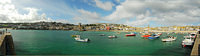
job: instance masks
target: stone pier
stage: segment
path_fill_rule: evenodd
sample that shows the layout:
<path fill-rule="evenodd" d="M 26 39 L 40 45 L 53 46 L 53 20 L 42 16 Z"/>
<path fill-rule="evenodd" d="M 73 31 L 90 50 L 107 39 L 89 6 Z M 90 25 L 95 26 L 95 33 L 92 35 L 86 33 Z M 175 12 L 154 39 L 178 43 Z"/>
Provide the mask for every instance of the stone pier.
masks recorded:
<path fill-rule="evenodd" d="M 3 33 L 5 34 L 1 35 L 0 42 L 0 55 L 15 55 L 16 53 L 15 52 L 13 40 L 11 34 L 12 33 Z"/>

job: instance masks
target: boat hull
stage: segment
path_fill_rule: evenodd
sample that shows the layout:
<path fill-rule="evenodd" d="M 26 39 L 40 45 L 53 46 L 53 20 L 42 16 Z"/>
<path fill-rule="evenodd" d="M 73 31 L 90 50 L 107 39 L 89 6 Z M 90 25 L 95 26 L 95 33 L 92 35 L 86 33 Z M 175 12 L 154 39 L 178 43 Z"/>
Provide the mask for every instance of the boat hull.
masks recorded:
<path fill-rule="evenodd" d="M 126 34 L 126 36 L 135 36 L 135 34 Z"/>
<path fill-rule="evenodd" d="M 141 37 L 150 37 L 150 35 L 144 35 Z"/>
<path fill-rule="evenodd" d="M 88 39 L 83 39 L 79 40 L 75 40 L 78 42 L 88 42 L 90 40 Z"/>
<path fill-rule="evenodd" d="M 107 36 L 110 38 L 117 38 L 117 36 Z"/>
<path fill-rule="evenodd" d="M 193 45 L 193 42 L 182 42 L 182 45 Z"/>
<path fill-rule="evenodd" d="M 162 39 L 163 42 L 167 42 L 174 41 L 172 39 Z"/>
<path fill-rule="evenodd" d="M 186 43 L 182 43 L 182 45 L 193 45 L 193 43 L 189 42 L 184 42 Z"/>
<path fill-rule="evenodd" d="M 156 39 L 160 37 L 158 36 L 154 37 L 148 37 L 148 39 Z"/>
<path fill-rule="evenodd" d="M 177 40 L 176 39 L 176 37 L 172 38 L 162 39 L 163 42 L 168 42 Z"/>
<path fill-rule="evenodd" d="M 185 39 L 182 41 L 182 45 L 183 47 L 188 46 L 192 46 L 194 42 L 192 39 Z"/>

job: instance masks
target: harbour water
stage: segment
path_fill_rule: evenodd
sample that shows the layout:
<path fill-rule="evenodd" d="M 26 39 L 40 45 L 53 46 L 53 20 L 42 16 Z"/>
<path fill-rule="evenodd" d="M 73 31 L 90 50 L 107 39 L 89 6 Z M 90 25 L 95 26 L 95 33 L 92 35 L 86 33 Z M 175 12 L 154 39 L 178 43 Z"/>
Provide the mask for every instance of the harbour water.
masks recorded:
<path fill-rule="evenodd" d="M 191 49 L 193 48 L 182 48 L 181 43 L 181 42 L 184 38 L 182 37 L 187 34 L 172 34 L 170 35 L 177 36 L 177 40 L 172 42 L 162 42 L 161 40 L 162 38 L 166 38 L 166 33 L 163 33 L 160 38 L 153 40 L 146 39 L 142 37 L 139 37 L 142 35 L 138 34 L 136 36 L 130 37 L 125 37 L 126 32 L 122 32 L 119 34 L 115 33 L 117 32 L 96 31 L 65 31 L 47 30 L 11 30 L 10 32 L 12 33 L 13 39 L 15 46 L 15 50 L 17 55 L 177 55 L 181 56 L 186 55 L 190 55 Z M 81 35 L 82 38 L 89 38 L 91 41 L 87 43 L 80 42 L 76 42 L 73 37 L 70 36 L 76 34 Z M 108 35 L 115 35 L 119 38 L 110 39 L 106 36 L 110 36 Z M 101 34 L 105 34 L 105 36 L 98 36 Z"/>

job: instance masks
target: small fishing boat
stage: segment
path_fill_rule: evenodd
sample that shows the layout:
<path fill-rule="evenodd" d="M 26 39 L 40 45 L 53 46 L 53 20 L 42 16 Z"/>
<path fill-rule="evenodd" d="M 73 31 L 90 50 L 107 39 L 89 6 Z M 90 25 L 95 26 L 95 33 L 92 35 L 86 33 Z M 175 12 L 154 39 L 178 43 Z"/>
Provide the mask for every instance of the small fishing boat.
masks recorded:
<path fill-rule="evenodd" d="M 183 36 L 186 38 L 195 38 L 196 37 L 196 33 L 191 33 L 187 36 Z"/>
<path fill-rule="evenodd" d="M 135 36 L 137 34 L 132 33 L 130 34 L 126 34 L 126 36 Z"/>
<path fill-rule="evenodd" d="M 112 36 L 107 36 L 110 38 L 116 38 L 118 37 L 114 35 Z"/>
<path fill-rule="evenodd" d="M 190 35 L 188 35 L 192 38 L 195 38 L 196 37 L 196 33 L 190 33 Z"/>
<path fill-rule="evenodd" d="M 163 34 L 161 33 L 157 33 L 158 36 L 159 34 L 159 36 Z"/>
<path fill-rule="evenodd" d="M 81 42 L 88 42 L 90 40 L 88 38 L 84 39 L 81 39 L 80 35 L 77 35 L 75 39 L 76 41 Z"/>
<path fill-rule="evenodd" d="M 146 33 L 140 33 L 142 34 L 141 37 L 150 37 L 152 35 L 148 32 Z"/>
<path fill-rule="evenodd" d="M 191 38 L 185 38 L 182 42 L 182 46 L 184 47 L 188 46 L 192 46 L 194 42 L 195 41 Z"/>
<path fill-rule="evenodd" d="M 120 34 L 120 32 L 115 33 L 118 34 Z"/>
<path fill-rule="evenodd" d="M 100 34 L 100 36 L 105 36 L 105 34 Z"/>
<path fill-rule="evenodd" d="M 152 35 L 142 35 L 142 37 L 150 37 Z"/>
<path fill-rule="evenodd" d="M 155 39 L 159 38 L 159 35 L 154 35 L 156 34 L 153 35 L 147 38 L 150 39 Z"/>
<path fill-rule="evenodd" d="M 168 42 L 176 40 L 176 37 L 171 36 L 167 36 L 170 37 L 166 39 L 162 39 L 163 42 Z"/>

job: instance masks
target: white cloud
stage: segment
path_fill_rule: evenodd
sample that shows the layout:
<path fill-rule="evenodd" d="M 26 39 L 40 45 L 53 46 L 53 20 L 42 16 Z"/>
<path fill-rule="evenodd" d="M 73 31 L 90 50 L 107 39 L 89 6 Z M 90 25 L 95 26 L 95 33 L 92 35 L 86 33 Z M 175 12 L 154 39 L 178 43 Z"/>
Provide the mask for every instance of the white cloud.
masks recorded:
<path fill-rule="evenodd" d="M 67 6 L 63 1 L 56 0 L 59 4 L 54 3 L 54 1 L 45 1 L 25 0 L 13 0 L 13 2 L 10 1 L 12 0 L 1 0 L 0 3 L 0 22 L 6 23 L 7 22 L 28 22 L 47 21 L 67 22 L 72 22 L 91 23 L 97 23 L 100 21 L 105 21 L 113 23 L 118 23 L 122 21 L 123 20 L 127 21 L 122 23 L 127 24 L 133 26 L 139 26 L 151 23 L 152 21 L 156 24 L 175 25 L 191 24 L 198 23 L 200 22 L 200 14 L 197 13 L 200 13 L 200 1 L 198 0 L 191 0 L 193 1 L 185 0 L 159 0 L 126 0 L 118 5 L 117 4 L 116 9 L 114 12 L 107 16 L 103 16 L 103 17 L 99 14 L 95 12 L 91 12 L 86 10 L 80 9 L 77 10 Z M 113 9 L 112 7 L 116 5 L 111 2 L 107 1 L 105 1 L 103 2 L 99 0 L 92 0 L 95 2 L 91 3 L 86 0 L 84 0 L 84 2 L 88 2 L 89 4 L 108 11 Z M 63 15 L 72 16 L 73 18 L 68 20 L 60 19 L 55 19 L 47 18 L 45 13 L 41 13 L 41 11 L 45 11 L 49 13 L 47 14 L 53 14 L 49 16 L 53 16 L 57 17 L 61 16 L 62 17 Z M 26 13 L 21 13 L 21 12 L 25 12 Z M 134 19 L 135 20 L 130 20 L 130 19 Z"/>
<path fill-rule="evenodd" d="M 58 19 L 54 20 L 54 21 L 62 23 L 68 23 L 70 22 L 66 19 Z"/>
<path fill-rule="evenodd" d="M 200 14 L 198 14 L 200 11 L 200 1 L 198 0 L 188 1 L 190 0 L 169 0 L 165 1 L 159 0 L 126 0 L 126 1 L 117 6 L 116 5 L 116 10 L 111 14 L 107 16 L 105 16 L 105 20 L 116 22 L 117 22 L 123 19 L 126 20 L 132 18 L 137 18 L 133 21 L 126 21 L 129 22 L 124 24 L 128 24 L 134 26 L 149 24 L 150 21 L 154 21 L 157 24 L 174 25 L 188 24 L 199 23 L 200 21 Z M 113 21 L 114 20 L 116 21 Z"/>
<path fill-rule="evenodd" d="M 50 21 L 51 19 L 46 18 L 46 15 L 44 14 L 40 15 L 36 12 L 38 12 L 38 9 L 34 8 L 25 8 L 25 10 L 26 10 L 30 13 L 26 14 L 22 14 L 18 13 L 17 9 L 15 7 L 11 2 L 10 0 L 1 0 L 0 3 L 0 13 L 1 11 L 0 16 L 0 22 L 3 23 L 11 23 L 26 22 L 31 22 L 46 21 Z"/>
<path fill-rule="evenodd" d="M 96 4 L 96 6 L 107 11 L 112 10 L 112 7 L 115 5 L 111 2 L 107 1 L 108 2 L 103 2 L 99 0 L 94 0 L 94 1 Z"/>
<path fill-rule="evenodd" d="M 120 0 L 114 0 L 119 3 L 120 3 Z"/>
<path fill-rule="evenodd" d="M 136 16 L 136 20 L 135 21 L 131 21 L 127 20 L 127 22 L 125 24 L 133 26 L 137 26 L 146 25 L 150 23 L 150 21 L 153 21 L 160 20 L 156 18 L 158 17 L 151 17 L 149 10 L 148 12 L 147 10 L 145 14 L 143 14 Z"/>
<path fill-rule="evenodd" d="M 23 13 L 19 13 L 18 9 L 14 7 L 16 6 L 13 4 L 12 4 L 11 0 L 1 0 L 0 3 L 0 13 L 1 11 L 0 16 L 0 22 L 3 23 L 18 23 L 21 22 L 19 23 L 24 22 L 28 23 L 26 22 L 30 23 L 42 21 L 47 21 L 48 22 L 52 21 L 61 22 L 66 22 L 64 23 L 68 22 L 68 21 L 60 19 L 58 20 L 54 20 L 50 18 L 47 18 L 45 13 L 39 14 L 38 15 L 38 11 L 42 10 L 40 9 L 28 7 L 23 7 L 23 11 L 27 11 L 29 13 L 21 14 Z"/>
<path fill-rule="evenodd" d="M 76 16 L 72 19 L 76 20 L 76 23 L 80 23 L 78 22 L 85 23 L 98 23 L 96 22 L 101 21 L 101 18 L 99 14 L 95 12 L 92 12 L 81 9 L 80 9 L 77 11 L 81 14 Z"/>

